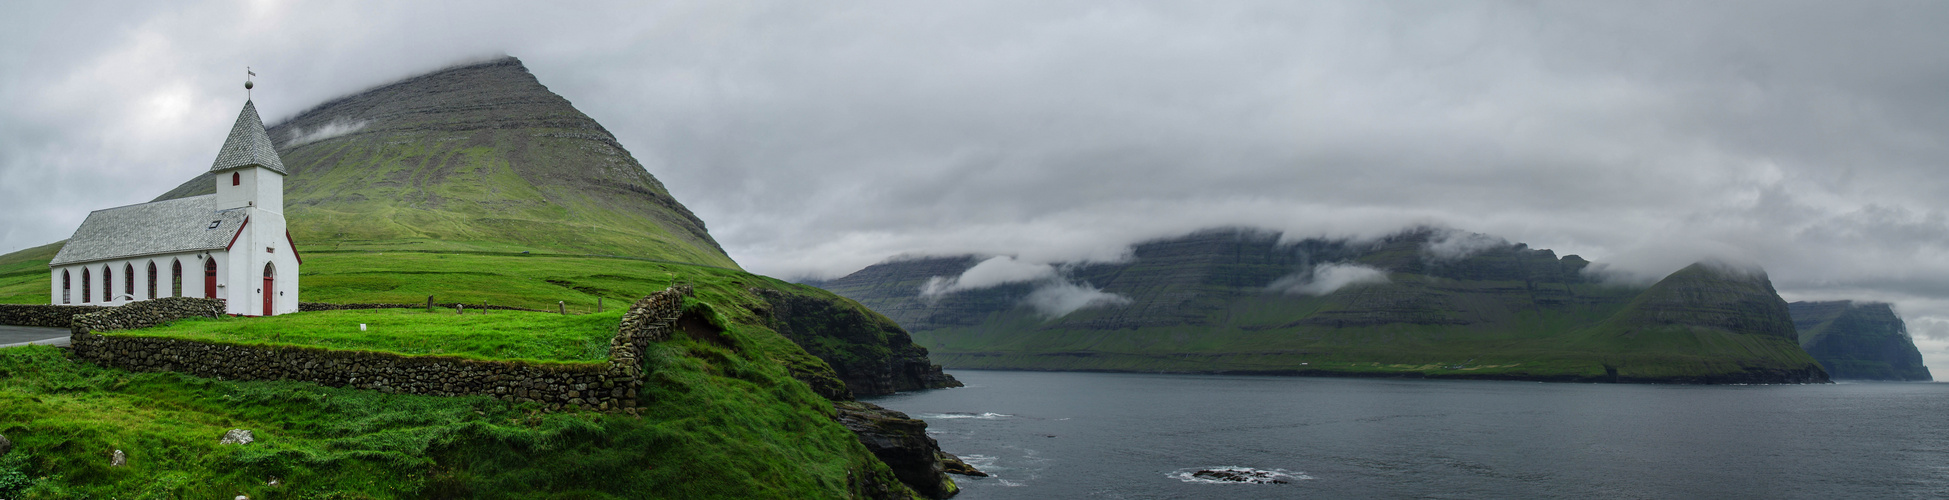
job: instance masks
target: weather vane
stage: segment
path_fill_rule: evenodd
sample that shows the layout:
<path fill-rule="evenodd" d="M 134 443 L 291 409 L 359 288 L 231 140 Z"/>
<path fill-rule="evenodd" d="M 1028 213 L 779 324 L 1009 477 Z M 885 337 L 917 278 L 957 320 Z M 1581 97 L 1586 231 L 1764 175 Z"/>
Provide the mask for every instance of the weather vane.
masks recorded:
<path fill-rule="evenodd" d="M 247 100 L 251 100 L 251 89 L 255 88 L 250 78 L 255 76 L 255 74 L 247 65 L 247 78 L 244 87 L 247 91 Z"/>

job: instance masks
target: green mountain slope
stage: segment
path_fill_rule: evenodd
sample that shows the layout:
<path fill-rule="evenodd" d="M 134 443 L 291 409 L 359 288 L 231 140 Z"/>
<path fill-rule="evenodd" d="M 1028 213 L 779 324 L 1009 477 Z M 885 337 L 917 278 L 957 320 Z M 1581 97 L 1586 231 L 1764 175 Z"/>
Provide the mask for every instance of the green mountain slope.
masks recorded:
<path fill-rule="evenodd" d="M 512 58 L 434 72 L 326 103 L 271 129 L 286 166 L 286 216 L 302 257 L 302 300 L 339 303 L 480 303 L 579 313 L 618 308 L 676 283 L 689 284 L 725 328 L 714 335 L 685 335 L 659 345 L 646 359 L 657 380 L 643 391 L 652 404 L 640 415 L 546 415 L 480 398 L 422 398 L 292 383 L 225 382 L 170 374 L 131 374 L 67 360 L 51 349 L 0 351 L 0 433 L 15 441 L 22 464 L 0 463 L 0 478 L 17 470 L 43 479 L 29 498 L 132 496 L 197 498 L 234 491 L 256 498 L 907 498 L 914 469 L 929 472 L 911 487 L 934 496 L 953 489 L 929 451 L 922 462 L 885 464 L 861 440 L 885 441 L 849 430 L 832 404 L 860 396 L 957 385 L 892 321 L 831 292 L 743 272 L 718 247 L 703 226 L 597 124 L 542 86 Z M 61 246 L 56 244 L 0 256 L 0 303 L 45 304 L 48 299 L 47 263 Z M 269 446 L 242 451 L 214 445 L 210 430 L 255 427 Z M 207 194 L 214 184 L 201 174 L 157 199 Z M 130 449 L 135 466 L 110 469 L 101 458 L 104 447 Z M 869 405 L 849 403 L 847 416 L 871 413 Z M 280 477 L 285 487 L 265 487 L 267 477 Z"/>
<path fill-rule="evenodd" d="M 1127 262 L 1060 264 L 1060 276 L 933 295 L 921 294 L 922 287 L 955 277 L 986 260 L 975 256 L 898 259 L 819 285 L 859 301 L 900 323 L 945 366 L 956 368 L 1399 375 L 1437 377 L 1697 382 L 1822 381 L 1818 366 L 1791 342 L 1791 319 L 1766 280 L 1687 269 L 1648 289 L 1608 285 L 1586 275 L 1587 260 L 1484 237 L 1419 228 L 1367 243 L 1316 239 L 1282 243 L 1277 233 L 1230 229 L 1138 244 Z M 1040 307 L 1052 291 L 1096 289 L 1120 297 L 1058 316 Z M 1379 275 L 1319 294 L 1338 272 Z M 1688 341 L 1672 332 L 1695 334 Z"/>
<path fill-rule="evenodd" d="M 1908 336 L 1905 324 L 1887 303 L 1840 301 L 1822 302 L 1795 302 L 1788 305 L 1797 328 L 1799 344 L 1836 379 L 1931 381 L 1932 377 L 1912 339 Z"/>
<path fill-rule="evenodd" d="M 43 304 L 49 301 L 50 277 L 47 266 L 67 241 L 63 240 L 51 244 L 25 249 L 0 256 L 0 304 Z"/>
<path fill-rule="evenodd" d="M 703 222 L 682 205 L 601 126 L 542 84 L 514 57 L 494 61 L 451 68 L 389 84 L 324 103 L 268 129 L 290 174 L 285 181 L 285 213 L 298 246 L 307 249 L 390 249 L 532 251 L 650 258 L 737 268 L 707 232 Z M 214 193 L 209 176 L 200 174 L 156 199 L 160 200 Z"/>

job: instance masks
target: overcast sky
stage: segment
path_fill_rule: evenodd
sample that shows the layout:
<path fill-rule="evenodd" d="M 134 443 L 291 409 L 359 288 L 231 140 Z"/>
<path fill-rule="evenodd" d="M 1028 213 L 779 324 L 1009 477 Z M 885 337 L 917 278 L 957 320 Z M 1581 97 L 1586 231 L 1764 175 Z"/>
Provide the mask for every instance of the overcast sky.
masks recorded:
<path fill-rule="evenodd" d="M 48 2 L 0 9 L 0 253 L 65 239 L 89 210 L 143 202 L 207 168 L 240 104 L 243 68 L 258 70 L 258 107 L 272 123 L 330 98 L 465 60 L 505 54 L 520 57 L 544 84 L 602 123 L 707 224 L 732 257 L 753 272 L 783 277 L 835 277 L 896 254 L 998 253 L 1033 262 L 1116 258 L 1132 242 L 1218 225 L 1260 226 L 1299 236 L 1372 236 L 1421 222 L 1483 232 L 1657 277 L 1705 256 L 1758 263 L 1788 300 L 1852 298 L 1895 302 L 1940 378 L 1949 373 L 1949 2 L 1049 2 L 750 2 L 714 0 L 553 8 L 522 2 Z"/>

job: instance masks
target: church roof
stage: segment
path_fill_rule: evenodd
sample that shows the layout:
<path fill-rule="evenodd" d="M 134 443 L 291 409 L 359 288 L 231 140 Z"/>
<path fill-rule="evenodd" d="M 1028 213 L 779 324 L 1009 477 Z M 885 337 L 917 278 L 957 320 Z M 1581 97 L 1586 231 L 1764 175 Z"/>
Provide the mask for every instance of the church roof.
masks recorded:
<path fill-rule="evenodd" d="M 213 165 L 211 172 L 255 165 L 264 167 L 282 174 L 288 174 L 252 102 L 248 100 L 232 128 Z"/>
<path fill-rule="evenodd" d="M 241 228 L 247 211 L 243 209 L 215 211 L 215 195 L 206 195 L 98 210 L 91 213 L 50 263 L 50 267 L 76 263 L 160 254 L 224 249 Z"/>

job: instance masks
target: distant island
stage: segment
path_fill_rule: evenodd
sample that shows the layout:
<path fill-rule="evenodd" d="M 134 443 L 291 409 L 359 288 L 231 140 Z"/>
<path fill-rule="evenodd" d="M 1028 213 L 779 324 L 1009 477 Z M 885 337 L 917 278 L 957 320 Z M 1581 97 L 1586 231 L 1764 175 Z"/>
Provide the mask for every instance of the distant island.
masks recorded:
<path fill-rule="evenodd" d="M 812 283 L 858 301 L 896 320 L 948 368 L 1319 375 L 1664 383 L 1820 383 L 1834 376 L 1826 366 L 1856 366 L 1809 355 L 1834 352 L 1865 359 L 1886 355 L 1920 360 L 1911 342 L 1904 348 L 1881 333 L 1875 351 L 1826 345 L 1854 345 L 1853 321 L 1829 322 L 1812 347 L 1801 348 L 1809 334 L 1796 327 L 1796 310 L 1781 299 L 1762 270 L 1707 263 L 1691 265 L 1650 285 L 1610 283 L 1591 273 L 1590 261 L 1483 235 L 1423 226 L 1367 242 L 1317 238 L 1286 242 L 1279 233 L 1249 229 L 1217 229 L 1137 244 L 1125 263 L 1057 263 L 1048 274 L 976 288 L 955 285 L 969 271 L 1001 257 L 968 255 L 892 259 L 830 281 Z"/>

